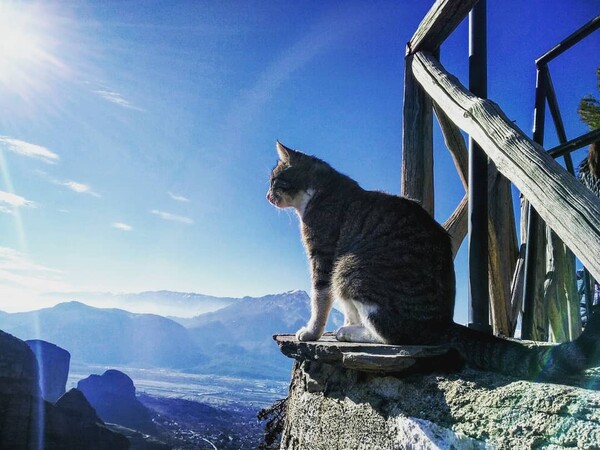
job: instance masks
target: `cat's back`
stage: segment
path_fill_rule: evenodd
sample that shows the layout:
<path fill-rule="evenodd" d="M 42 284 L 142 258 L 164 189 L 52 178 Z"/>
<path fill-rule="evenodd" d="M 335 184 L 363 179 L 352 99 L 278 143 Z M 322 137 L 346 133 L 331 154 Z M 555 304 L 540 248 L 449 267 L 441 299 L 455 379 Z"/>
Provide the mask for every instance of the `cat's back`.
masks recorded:
<path fill-rule="evenodd" d="M 449 242 L 449 238 L 445 230 L 415 201 L 402 197 L 377 191 L 367 191 L 363 190 L 355 193 L 346 211 L 344 225 L 341 230 L 340 238 L 349 242 L 356 241 L 394 247 L 399 246 L 406 246 L 407 242 L 426 240 L 444 245 Z"/>

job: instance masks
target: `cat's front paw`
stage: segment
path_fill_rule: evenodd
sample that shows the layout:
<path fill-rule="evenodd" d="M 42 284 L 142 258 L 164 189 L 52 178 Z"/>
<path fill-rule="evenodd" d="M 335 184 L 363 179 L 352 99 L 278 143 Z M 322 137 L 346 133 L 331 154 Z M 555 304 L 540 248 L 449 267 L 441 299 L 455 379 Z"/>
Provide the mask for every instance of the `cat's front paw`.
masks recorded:
<path fill-rule="evenodd" d="M 317 330 L 314 330 L 307 327 L 302 327 L 301 329 L 296 332 L 296 338 L 300 341 L 315 341 L 319 339 L 321 337 L 322 333 Z"/>

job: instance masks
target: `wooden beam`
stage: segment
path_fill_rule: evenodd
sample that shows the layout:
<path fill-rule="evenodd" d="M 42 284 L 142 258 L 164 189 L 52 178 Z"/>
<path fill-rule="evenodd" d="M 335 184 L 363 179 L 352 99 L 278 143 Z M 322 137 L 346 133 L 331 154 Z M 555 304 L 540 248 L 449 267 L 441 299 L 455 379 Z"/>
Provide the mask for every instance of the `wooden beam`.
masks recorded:
<path fill-rule="evenodd" d="M 479 0 L 437 0 L 422 20 L 414 35 L 407 44 L 407 55 L 420 51 L 434 52 L 454 30 L 462 21 L 477 2 Z"/>
<path fill-rule="evenodd" d="M 546 279 L 544 285 L 544 302 L 547 306 L 547 311 L 550 331 L 554 342 L 565 342 L 573 340 L 581 334 L 582 327 L 579 309 L 579 297 L 577 288 L 575 259 L 572 253 L 556 235 L 552 230 L 547 229 L 546 234 Z"/>
<path fill-rule="evenodd" d="M 464 188 L 466 192 L 468 188 L 468 151 L 462 134 L 459 128 L 453 123 L 439 106 L 434 102 L 433 108 L 442 132 L 443 137 L 447 148 L 452 156 L 455 166 Z"/>
<path fill-rule="evenodd" d="M 453 258 L 455 258 L 466 235 L 468 227 L 467 217 L 468 201 L 468 197 L 466 194 L 451 216 L 444 222 L 443 227 L 450 234 L 451 239 Z"/>
<path fill-rule="evenodd" d="M 453 123 L 438 105 L 434 102 L 433 110 L 440 126 L 444 138 L 444 142 L 449 151 L 463 186 L 466 192 L 468 188 L 469 170 L 469 157 L 466 144 L 460 129 Z M 450 217 L 444 223 L 443 227 L 449 233 L 452 240 L 452 254 L 455 258 L 466 236 L 469 226 L 467 218 L 469 196 L 465 195 Z"/>
<path fill-rule="evenodd" d="M 490 167 L 488 183 L 489 205 L 488 239 L 489 257 L 490 295 L 494 333 L 512 337 L 513 331 L 514 314 L 511 304 L 511 283 L 517 258 L 517 244 L 510 186 L 509 182 L 501 175 L 497 173 L 496 167 Z M 453 123 L 438 105 L 434 103 L 433 108 L 441 128 L 445 143 L 451 154 L 464 187 L 467 188 L 468 170 L 468 151 L 460 129 Z M 453 253 L 455 257 L 467 231 L 467 224 L 466 197 L 443 225 L 451 236 Z"/>
<path fill-rule="evenodd" d="M 515 331 L 516 331 L 517 321 L 521 310 L 523 295 L 524 273 L 525 244 L 522 244 L 519 250 L 519 253 L 511 284 L 511 303 L 510 326 L 510 331 L 508 337 L 514 337 Z"/>
<path fill-rule="evenodd" d="M 433 108 L 442 132 L 445 143 L 452 157 L 465 191 L 468 189 L 468 151 L 463 137 L 458 127 L 452 122 L 438 105 L 434 103 Z M 460 203 L 452 214 L 446 221 L 443 226 L 451 236 L 453 257 L 455 257 L 466 235 L 468 228 L 468 197 L 466 194 Z"/>
<path fill-rule="evenodd" d="M 492 321 L 494 334 L 506 336 L 512 336 L 512 324 L 513 320 L 511 302 L 511 284 L 518 256 L 517 241 L 514 217 L 511 187 L 510 183 L 504 176 L 499 173 L 494 165 L 490 163 L 488 184 L 489 197 L 488 245 L 489 251 L 488 259 L 489 263 L 489 286 Z"/>
<path fill-rule="evenodd" d="M 548 150 L 547 153 L 551 156 L 555 158 L 559 157 L 563 155 L 584 147 L 596 141 L 600 140 L 600 129 L 596 129 L 585 134 L 579 137 L 565 143 L 566 144 L 561 144 Z"/>
<path fill-rule="evenodd" d="M 557 97 L 549 70 L 547 73 L 547 87 L 546 98 L 548 105 L 555 127 L 560 144 L 565 144 L 568 140 L 566 134 L 566 132 L 560 111 Z M 570 153 L 565 153 L 564 157 L 566 169 L 572 174 L 575 174 L 572 158 Z"/>
<path fill-rule="evenodd" d="M 402 168 L 401 189 L 402 195 L 417 201 L 433 216 L 434 210 L 433 165 L 433 126 L 432 103 L 430 98 L 415 80 L 410 69 L 412 56 L 406 59 L 404 86 Z"/>
<path fill-rule="evenodd" d="M 439 62 L 429 54 L 419 52 L 413 56 L 411 67 L 416 79 L 435 102 L 439 104 L 454 123 L 472 136 L 494 162 L 500 172 L 513 182 L 535 207 L 539 214 L 584 264 L 596 279 L 600 278 L 600 199 L 568 173 L 546 153 L 542 147 L 531 140 L 514 124 L 509 120 L 498 106 L 491 101 L 478 98 L 462 86 L 457 78 L 446 72 Z"/>
<path fill-rule="evenodd" d="M 567 50 L 600 27 L 600 15 L 592 19 L 582 27 L 563 40 L 550 50 L 536 60 L 536 65 L 539 67 L 546 64 Z"/>

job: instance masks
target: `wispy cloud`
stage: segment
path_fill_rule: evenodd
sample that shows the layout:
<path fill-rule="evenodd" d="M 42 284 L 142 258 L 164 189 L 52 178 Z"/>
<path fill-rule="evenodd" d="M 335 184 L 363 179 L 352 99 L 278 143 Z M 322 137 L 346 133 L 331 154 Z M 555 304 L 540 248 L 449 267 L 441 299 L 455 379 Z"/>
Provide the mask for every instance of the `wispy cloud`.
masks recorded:
<path fill-rule="evenodd" d="M 59 155 L 45 147 L 5 136 L 0 136 L 0 144 L 5 149 L 14 153 L 33 158 L 40 159 L 48 163 L 53 164 L 59 161 L 60 159 Z"/>
<path fill-rule="evenodd" d="M 43 179 L 49 182 L 57 185 L 66 187 L 71 190 L 77 193 L 85 194 L 100 198 L 102 196 L 96 192 L 92 189 L 90 185 L 83 183 L 71 180 L 60 180 L 53 177 L 45 172 L 46 171 L 36 170 L 35 173 L 39 175 Z M 60 212 L 66 212 L 65 210 Z"/>
<path fill-rule="evenodd" d="M 0 305 L 1 309 L 6 310 L 13 309 L 18 306 L 14 303 L 23 298 L 31 298 L 45 292 L 56 291 L 72 291 L 73 287 L 63 280 L 64 272 L 38 264 L 33 261 L 26 255 L 12 248 L 0 246 L 0 289 L 3 294 L 0 298 Z M 25 305 L 18 305 L 20 307 Z"/>
<path fill-rule="evenodd" d="M 174 200 L 181 202 L 189 202 L 191 201 L 187 198 L 183 196 L 174 194 L 175 193 L 169 192 L 168 191 L 168 195 Z"/>
<path fill-rule="evenodd" d="M 35 263 L 28 258 L 22 253 L 12 248 L 0 246 L 0 269 L 5 270 L 17 271 L 21 272 L 28 271 L 46 272 L 49 273 L 62 274 L 63 272 L 59 270 L 49 268 Z"/>
<path fill-rule="evenodd" d="M 0 191 L 0 212 L 8 214 L 13 214 L 15 208 L 24 207 L 34 207 L 36 206 L 35 202 L 29 200 L 19 195 L 3 191 Z"/>
<path fill-rule="evenodd" d="M 122 95 L 117 92 L 106 90 L 95 90 L 94 93 L 98 95 L 102 98 L 110 102 L 126 108 L 131 108 L 132 106 L 130 102 L 125 99 Z"/>
<path fill-rule="evenodd" d="M 194 223 L 193 219 L 183 216 L 181 216 L 162 211 L 158 210 L 152 210 L 151 213 L 156 215 L 165 220 L 178 222 L 190 225 Z"/>
<path fill-rule="evenodd" d="M 127 224 L 119 222 L 115 222 L 111 224 L 111 228 L 112 227 L 119 230 L 125 231 L 129 231 L 133 230 L 133 227 Z"/>
<path fill-rule="evenodd" d="M 101 195 L 93 191 L 89 185 L 82 183 L 66 180 L 68 181 L 57 181 L 55 183 L 66 187 L 77 193 L 81 193 L 91 195 L 95 197 L 101 197 Z"/>

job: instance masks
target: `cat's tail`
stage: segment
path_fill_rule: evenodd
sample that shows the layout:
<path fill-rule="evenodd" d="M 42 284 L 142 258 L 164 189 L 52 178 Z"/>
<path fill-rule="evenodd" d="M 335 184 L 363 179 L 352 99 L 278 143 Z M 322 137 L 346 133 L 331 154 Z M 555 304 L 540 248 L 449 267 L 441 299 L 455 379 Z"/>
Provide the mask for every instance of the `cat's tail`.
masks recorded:
<path fill-rule="evenodd" d="M 542 344 L 527 344 L 520 341 L 505 339 L 479 332 L 457 324 L 452 327 L 450 334 L 450 342 L 469 365 L 485 370 L 495 371 L 520 378 L 535 379 L 553 379 L 578 373 L 588 368 L 600 366 L 600 314 L 596 313 L 591 318 L 582 334 L 573 341 L 558 345 Z"/>

